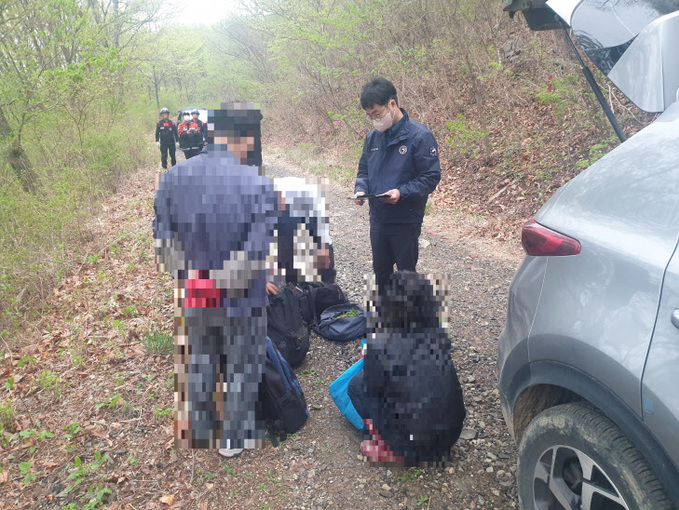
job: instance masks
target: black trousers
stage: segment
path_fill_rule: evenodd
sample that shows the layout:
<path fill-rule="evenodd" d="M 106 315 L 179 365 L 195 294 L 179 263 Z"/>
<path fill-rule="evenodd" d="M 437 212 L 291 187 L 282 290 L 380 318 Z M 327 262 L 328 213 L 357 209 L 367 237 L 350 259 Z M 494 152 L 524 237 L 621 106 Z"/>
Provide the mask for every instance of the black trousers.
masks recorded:
<path fill-rule="evenodd" d="M 176 166 L 176 151 L 175 144 L 166 145 L 161 143 L 160 147 L 161 157 L 161 164 L 163 169 L 167 169 L 168 151 L 170 156 L 171 162 L 171 166 Z"/>
<path fill-rule="evenodd" d="M 419 254 L 418 243 L 421 230 L 421 223 L 403 224 L 392 224 L 380 223 L 371 219 L 370 228 L 370 235 L 373 259 L 373 267 L 379 289 L 387 284 L 396 264 L 398 270 L 404 270 L 415 271 Z"/>
<path fill-rule="evenodd" d="M 363 384 L 364 373 L 363 369 L 350 380 L 348 387 L 347 393 L 354 407 L 362 419 L 375 419 L 377 415 L 379 404 L 377 399 L 368 395 Z"/>

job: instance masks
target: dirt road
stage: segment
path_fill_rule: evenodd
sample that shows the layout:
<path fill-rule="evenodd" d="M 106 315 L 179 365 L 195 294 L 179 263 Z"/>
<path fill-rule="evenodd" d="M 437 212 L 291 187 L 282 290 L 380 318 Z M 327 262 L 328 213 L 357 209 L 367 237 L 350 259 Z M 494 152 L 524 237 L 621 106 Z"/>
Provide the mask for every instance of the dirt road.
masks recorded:
<path fill-rule="evenodd" d="M 276 448 L 270 444 L 227 461 L 211 451 L 174 451 L 171 432 L 172 358 L 167 349 L 149 355 L 150 338 L 166 338 L 171 331 L 171 286 L 169 278 L 155 272 L 150 228 L 154 170 L 148 169 L 128 183 L 122 194 L 111 198 L 90 227 L 94 242 L 79 272 L 65 279 L 55 291 L 53 310 L 36 331 L 34 341 L 20 352 L 6 353 L 0 369 L 0 383 L 13 376 L 13 388 L 6 387 L 3 401 L 13 401 L 13 424 L 6 421 L 0 477 L 0 500 L 7 508 L 81 508 L 88 503 L 117 508 L 351 509 L 423 508 L 438 509 L 504 509 L 517 507 L 515 484 L 515 449 L 502 418 L 497 389 L 495 344 L 504 321 L 507 288 L 521 257 L 517 249 L 471 238 L 460 216 L 433 211 L 426 217 L 421 240 L 420 272 L 450 274 L 455 282 L 450 296 L 453 352 L 468 411 L 463 438 L 454 448 L 453 462 L 443 468 L 380 468 L 363 462 L 359 447 L 362 436 L 343 419 L 328 395 L 328 384 L 357 359 L 359 343 L 337 344 L 312 336 L 311 349 L 303 365 L 296 370 L 312 412 L 304 429 Z M 367 206 L 359 208 L 345 198 L 352 190 L 331 184 L 328 195 L 339 283 L 351 301 L 364 302 L 363 276 L 371 271 Z M 304 175 L 303 171 L 275 158 L 265 161 L 268 176 Z"/>

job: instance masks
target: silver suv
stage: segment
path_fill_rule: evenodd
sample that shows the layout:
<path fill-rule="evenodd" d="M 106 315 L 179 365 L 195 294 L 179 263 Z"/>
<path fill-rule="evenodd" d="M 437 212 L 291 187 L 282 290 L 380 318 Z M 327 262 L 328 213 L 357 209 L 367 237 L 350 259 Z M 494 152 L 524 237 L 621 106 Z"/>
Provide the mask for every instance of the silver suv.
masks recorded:
<path fill-rule="evenodd" d="M 506 423 L 519 445 L 518 489 L 523 509 L 679 509 L 679 101 L 679 2 L 671 0 L 504 0 L 504 10 L 525 10 L 534 28 L 550 28 L 555 12 L 568 24 L 584 52 L 636 104 L 646 111 L 665 111 L 655 122 L 621 145 L 560 189 L 522 230 L 522 241 L 527 254 L 510 287 L 507 322 L 498 342 L 501 400 Z"/>

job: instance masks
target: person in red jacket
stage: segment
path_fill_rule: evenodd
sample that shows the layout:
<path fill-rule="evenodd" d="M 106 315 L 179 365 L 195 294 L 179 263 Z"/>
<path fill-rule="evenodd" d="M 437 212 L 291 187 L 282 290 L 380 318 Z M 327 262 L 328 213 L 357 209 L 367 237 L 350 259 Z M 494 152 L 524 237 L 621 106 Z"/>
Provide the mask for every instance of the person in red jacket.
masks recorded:
<path fill-rule="evenodd" d="M 179 125 L 177 130 L 181 149 L 184 153 L 187 160 L 199 153 L 202 148 L 202 143 L 196 142 L 200 138 L 202 141 L 202 135 L 200 131 L 200 127 L 192 120 L 189 112 L 185 112 L 183 116 L 183 122 Z"/>
<path fill-rule="evenodd" d="M 207 123 L 206 123 L 199 119 L 199 112 L 198 108 L 191 111 L 193 123 L 194 121 L 199 127 L 202 139 L 202 144 L 203 146 L 207 145 Z M 201 149 L 202 151 L 202 146 Z"/>
<path fill-rule="evenodd" d="M 178 139 L 177 127 L 174 121 L 169 120 L 169 109 L 163 107 L 160 111 L 161 118 L 157 123 L 155 135 L 156 143 L 161 153 L 161 164 L 163 169 L 167 170 L 168 151 L 171 159 L 171 168 L 176 164 L 176 152 L 175 150 Z"/>

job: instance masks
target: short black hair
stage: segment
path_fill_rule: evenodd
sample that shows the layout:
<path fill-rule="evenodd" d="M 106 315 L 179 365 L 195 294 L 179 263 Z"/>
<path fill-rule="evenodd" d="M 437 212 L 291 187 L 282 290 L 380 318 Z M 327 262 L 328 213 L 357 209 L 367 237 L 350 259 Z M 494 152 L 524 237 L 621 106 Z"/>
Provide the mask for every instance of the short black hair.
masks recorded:
<path fill-rule="evenodd" d="M 375 105 L 385 105 L 392 99 L 394 99 L 398 105 L 397 91 L 393 84 L 389 81 L 381 77 L 377 77 L 364 85 L 360 99 L 362 108 L 365 110 Z"/>

